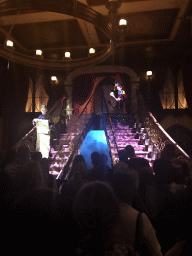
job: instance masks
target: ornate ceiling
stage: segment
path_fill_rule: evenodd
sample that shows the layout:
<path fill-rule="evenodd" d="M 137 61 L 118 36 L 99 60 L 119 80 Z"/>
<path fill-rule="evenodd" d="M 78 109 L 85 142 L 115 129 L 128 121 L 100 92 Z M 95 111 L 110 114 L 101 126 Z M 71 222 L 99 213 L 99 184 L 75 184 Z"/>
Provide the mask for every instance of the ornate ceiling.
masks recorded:
<path fill-rule="evenodd" d="M 161 47 L 172 44 L 176 38 L 184 23 L 184 20 L 189 19 L 191 14 L 191 0 L 124 0 L 120 1 L 114 0 L 109 0 L 111 5 L 118 1 L 120 6 L 117 10 L 116 16 L 109 16 L 109 10 L 106 5 L 107 0 L 54 0 L 0 0 L 0 55 L 5 58 L 24 64 L 41 68 L 73 68 L 101 63 L 109 59 L 115 49 L 121 48 L 133 55 L 132 50 L 142 49 L 146 52 L 150 52 L 153 47 Z M 121 18 L 126 19 L 127 23 L 126 28 L 120 29 L 118 23 Z M 14 42 L 14 49 L 7 48 L 5 45 L 7 38 Z M 43 54 L 43 58 L 37 58 L 35 55 L 36 49 L 41 49 Z M 71 59 L 67 59 L 63 58 L 66 51 L 71 52 Z M 94 47 L 97 53 L 89 55 L 89 48 Z M 116 28 L 112 30 L 112 24 Z M 115 22 L 111 19 L 115 17 Z"/>

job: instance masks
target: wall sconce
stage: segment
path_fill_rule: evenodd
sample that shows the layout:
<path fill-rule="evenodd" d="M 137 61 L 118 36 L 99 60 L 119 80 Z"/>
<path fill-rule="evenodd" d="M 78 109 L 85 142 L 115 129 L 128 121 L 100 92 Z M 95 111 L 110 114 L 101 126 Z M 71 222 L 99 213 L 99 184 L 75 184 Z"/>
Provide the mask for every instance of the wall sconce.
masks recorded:
<path fill-rule="evenodd" d="M 95 49 L 94 48 L 90 48 L 89 51 L 89 55 L 95 54 Z"/>
<path fill-rule="evenodd" d="M 150 77 L 152 76 L 152 71 L 147 71 L 146 74 L 149 78 Z"/>
<path fill-rule="evenodd" d="M 43 58 L 42 51 L 43 50 L 37 49 L 36 51 L 36 55 L 35 56 L 39 58 Z"/>
<path fill-rule="evenodd" d="M 51 80 L 54 84 L 58 84 L 59 83 L 57 77 L 55 76 L 51 76 Z"/>
<path fill-rule="evenodd" d="M 152 71 L 147 71 L 146 74 L 146 79 L 148 79 L 150 81 L 152 77 L 153 73 Z"/>

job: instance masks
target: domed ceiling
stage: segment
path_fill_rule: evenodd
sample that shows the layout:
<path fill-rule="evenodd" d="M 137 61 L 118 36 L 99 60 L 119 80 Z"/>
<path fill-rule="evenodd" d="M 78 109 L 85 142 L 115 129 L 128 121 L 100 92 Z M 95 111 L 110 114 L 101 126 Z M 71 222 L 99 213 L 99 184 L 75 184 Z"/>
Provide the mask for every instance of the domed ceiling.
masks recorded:
<path fill-rule="evenodd" d="M 143 48 L 146 52 L 151 47 L 160 47 L 163 45 L 170 44 L 176 37 L 184 19 L 188 19 L 191 14 L 191 0 L 124 0 L 120 1 L 116 0 L 54 0 L 0 0 L 0 55 L 5 58 L 24 64 L 31 66 L 47 68 L 72 68 L 94 64 L 98 64 L 109 58 L 113 53 L 114 49 L 124 46 L 126 50 Z M 127 26 L 119 27 L 119 19 L 125 19 L 127 22 Z M 13 43 L 13 47 L 6 47 L 6 40 L 11 40 Z M 36 55 L 37 48 L 43 52 L 41 56 Z M 89 54 L 89 48 L 95 48 L 95 53 Z M 110 8 L 118 2 L 118 7 L 116 10 Z M 70 58 L 65 58 L 65 52 L 70 52 Z"/>

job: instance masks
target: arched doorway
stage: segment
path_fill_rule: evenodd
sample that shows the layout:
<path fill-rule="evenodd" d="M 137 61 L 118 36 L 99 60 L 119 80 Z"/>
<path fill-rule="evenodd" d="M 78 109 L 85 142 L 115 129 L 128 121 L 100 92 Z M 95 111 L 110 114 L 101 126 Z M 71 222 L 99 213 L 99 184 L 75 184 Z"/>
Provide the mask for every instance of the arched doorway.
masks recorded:
<path fill-rule="evenodd" d="M 128 88 L 129 92 L 128 91 L 129 102 L 130 106 L 128 106 L 132 111 L 134 114 L 137 113 L 138 109 L 138 103 L 137 94 L 136 92 L 138 88 L 139 82 L 139 78 L 135 72 L 131 69 L 126 67 L 116 66 L 93 66 L 95 67 L 90 67 L 74 70 L 74 71 L 70 73 L 65 82 L 66 85 L 69 86 L 73 87 L 73 96 L 81 93 L 81 89 L 80 91 L 79 88 L 81 88 L 86 91 L 85 86 L 83 80 L 79 82 L 82 84 L 77 86 L 78 87 L 78 91 L 76 91 L 76 86 L 74 82 L 76 78 L 82 76 L 86 77 L 87 82 L 88 81 L 92 81 L 88 84 L 87 90 L 90 90 L 90 86 L 92 88 L 88 98 L 86 98 L 86 100 L 81 106 L 78 101 L 77 103 L 75 100 L 71 103 L 75 109 L 75 113 L 80 113 L 83 108 L 89 100 L 93 93 L 97 87 L 97 86 L 103 79 L 108 78 L 112 78 L 119 81 L 124 87 Z M 91 107 L 91 105 L 89 109 L 93 108 Z M 74 96 L 73 99 L 75 98 Z"/>

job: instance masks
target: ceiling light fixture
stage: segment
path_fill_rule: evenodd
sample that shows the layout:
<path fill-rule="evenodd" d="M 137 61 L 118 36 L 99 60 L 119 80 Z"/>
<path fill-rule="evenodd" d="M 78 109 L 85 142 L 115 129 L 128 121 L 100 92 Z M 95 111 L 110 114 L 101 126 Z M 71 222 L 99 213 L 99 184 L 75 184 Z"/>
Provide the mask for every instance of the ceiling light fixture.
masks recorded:
<path fill-rule="evenodd" d="M 37 56 L 41 56 L 42 54 L 42 50 L 36 50 L 36 54 Z"/>
<path fill-rule="evenodd" d="M 120 19 L 119 22 L 119 26 L 126 26 L 127 24 L 127 20 L 123 19 Z"/>
<path fill-rule="evenodd" d="M 6 46 L 9 47 L 13 47 L 13 42 L 11 40 L 7 40 L 6 42 Z"/>
<path fill-rule="evenodd" d="M 36 55 L 35 56 L 39 58 L 43 58 L 42 51 L 43 50 L 37 49 L 36 51 Z"/>
<path fill-rule="evenodd" d="M 65 52 L 65 58 L 70 58 L 71 55 L 70 52 Z"/>
<path fill-rule="evenodd" d="M 94 48 L 90 48 L 89 50 L 89 54 L 95 54 L 95 49 Z"/>

